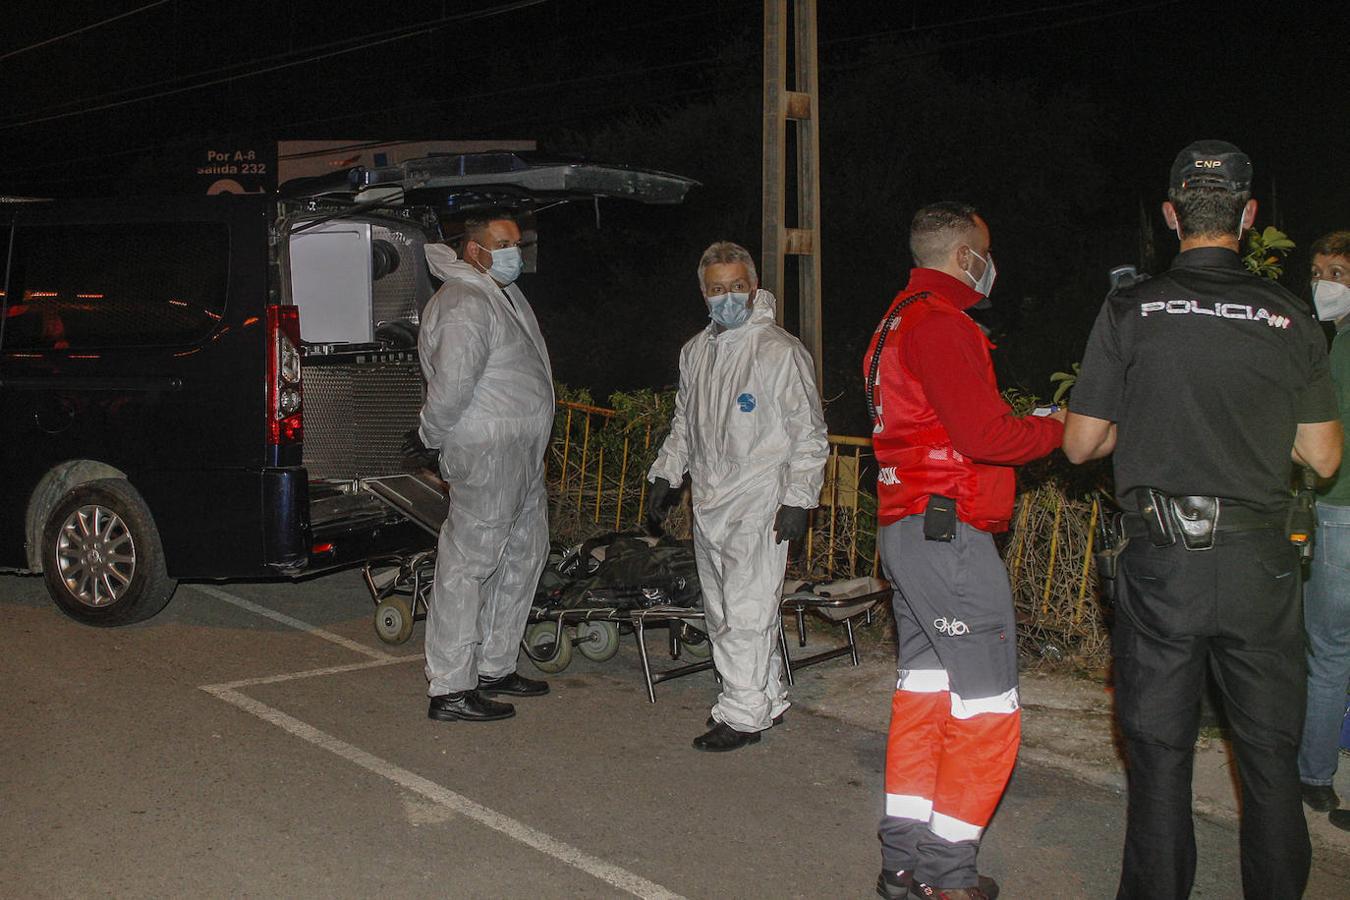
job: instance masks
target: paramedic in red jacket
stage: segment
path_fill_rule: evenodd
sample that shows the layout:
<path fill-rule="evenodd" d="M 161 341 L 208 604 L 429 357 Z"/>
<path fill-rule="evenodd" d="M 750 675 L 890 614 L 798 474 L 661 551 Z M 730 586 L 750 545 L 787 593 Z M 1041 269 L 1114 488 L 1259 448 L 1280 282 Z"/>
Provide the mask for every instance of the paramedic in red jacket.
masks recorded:
<path fill-rule="evenodd" d="M 920 210 L 911 223 L 910 248 L 916 267 L 875 333 L 863 362 L 874 426 L 873 445 L 878 462 L 879 550 L 886 574 L 896 589 L 893 604 L 899 637 L 898 680 L 893 700 L 886 769 L 886 812 L 879 829 L 884 866 L 876 888 L 882 897 L 924 897 L 976 900 L 997 896 L 997 884 L 976 872 L 979 839 L 1002 794 L 1016 758 L 1020 737 L 1015 621 L 1009 580 L 992 536 L 1007 529 L 1013 508 L 1016 465 L 1047 455 L 1060 444 L 1064 414 L 1016 418 L 999 393 L 986 336 L 965 311 L 988 297 L 995 275 L 988 226 L 970 205 L 943 201 Z"/>

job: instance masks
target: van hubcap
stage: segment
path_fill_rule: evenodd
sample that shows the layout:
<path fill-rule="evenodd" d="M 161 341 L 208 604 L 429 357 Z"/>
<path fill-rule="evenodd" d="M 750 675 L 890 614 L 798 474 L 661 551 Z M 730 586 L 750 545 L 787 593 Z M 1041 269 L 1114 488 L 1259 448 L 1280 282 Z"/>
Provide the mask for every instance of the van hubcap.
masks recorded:
<path fill-rule="evenodd" d="M 106 507 L 90 505 L 78 508 L 63 522 L 57 542 L 56 558 L 59 575 L 70 594 L 82 604 L 93 607 L 102 607 L 114 602 L 124 595 L 130 586 L 136 567 L 136 552 L 132 535 L 119 515 Z"/>

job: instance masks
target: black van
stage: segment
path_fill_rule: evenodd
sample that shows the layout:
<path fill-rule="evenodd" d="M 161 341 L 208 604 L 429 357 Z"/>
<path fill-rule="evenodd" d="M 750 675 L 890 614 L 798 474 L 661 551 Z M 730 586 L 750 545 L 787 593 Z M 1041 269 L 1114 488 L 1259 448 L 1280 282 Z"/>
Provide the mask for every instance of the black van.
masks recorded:
<path fill-rule="evenodd" d="M 693 181 L 661 173 L 534 158 L 527 154 L 491 153 L 427 158 L 384 168 L 354 170 L 269 195 L 83 200 L 0 200 L 0 557 L 0 570 L 41 573 L 61 610 L 90 625 L 120 625 L 151 617 L 170 600 L 178 580 L 298 575 L 428 546 L 427 533 L 363 489 L 363 479 L 403 471 L 402 435 L 416 424 L 423 392 L 414 334 L 421 310 L 435 289 L 422 248 L 441 239 L 441 221 L 479 206 L 508 204 L 524 210 L 561 200 L 620 197 L 654 203 L 679 203 Z"/>

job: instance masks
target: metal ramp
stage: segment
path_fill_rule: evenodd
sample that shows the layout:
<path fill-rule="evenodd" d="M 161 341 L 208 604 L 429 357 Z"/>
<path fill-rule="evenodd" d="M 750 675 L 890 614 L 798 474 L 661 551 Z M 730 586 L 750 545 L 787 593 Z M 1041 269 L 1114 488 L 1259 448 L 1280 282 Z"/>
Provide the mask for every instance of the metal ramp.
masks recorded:
<path fill-rule="evenodd" d="M 449 505 L 447 497 L 438 484 L 430 475 L 424 476 L 417 474 L 400 474 L 360 479 L 360 487 L 374 496 L 386 505 L 404 515 L 433 536 L 438 535 L 448 513 Z"/>

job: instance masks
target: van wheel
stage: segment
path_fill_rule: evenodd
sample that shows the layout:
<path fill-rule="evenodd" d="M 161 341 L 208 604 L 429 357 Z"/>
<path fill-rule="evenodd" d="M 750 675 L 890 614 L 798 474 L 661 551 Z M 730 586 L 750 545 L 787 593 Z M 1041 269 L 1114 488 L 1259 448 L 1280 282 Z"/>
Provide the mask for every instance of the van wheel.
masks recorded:
<path fill-rule="evenodd" d="M 95 626 L 119 626 L 147 619 L 162 610 L 172 597 L 177 583 L 167 575 L 161 542 L 149 510 L 138 492 L 124 479 L 112 478 L 85 483 L 70 491 L 52 511 L 44 526 L 42 540 L 42 561 L 47 588 L 60 610 L 78 621 Z"/>

